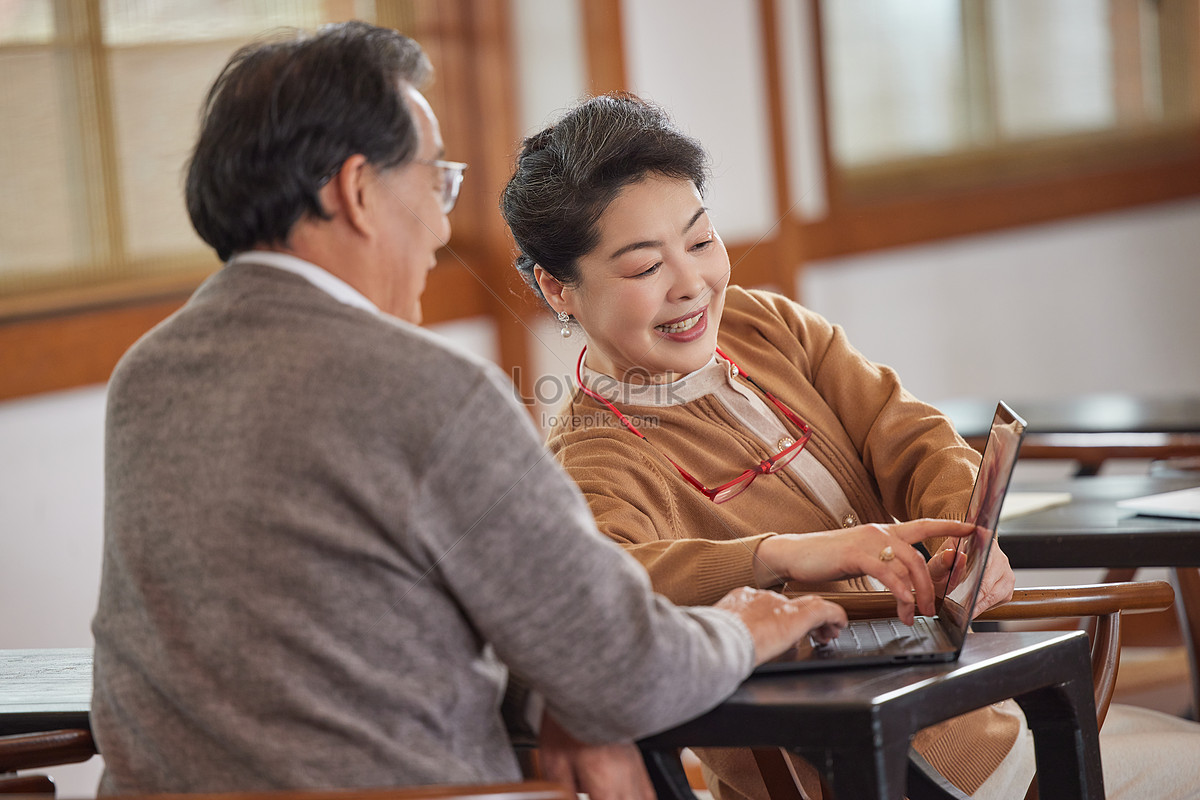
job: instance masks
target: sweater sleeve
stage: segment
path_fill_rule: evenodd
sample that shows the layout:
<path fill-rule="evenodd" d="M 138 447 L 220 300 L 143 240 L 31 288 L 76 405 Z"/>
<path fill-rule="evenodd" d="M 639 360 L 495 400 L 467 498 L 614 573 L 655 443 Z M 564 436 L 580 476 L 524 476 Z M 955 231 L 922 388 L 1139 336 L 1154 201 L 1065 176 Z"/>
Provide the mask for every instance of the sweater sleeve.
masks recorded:
<path fill-rule="evenodd" d="M 724 531 L 684 530 L 676 513 L 671 482 L 660 472 L 662 466 L 637 449 L 634 437 L 624 442 L 593 432 L 574 437 L 556 437 L 551 448 L 587 501 L 599 530 L 633 556 L 649 574 L 654 590 L 681 605 L 710 605 L 735 588 L 755 585 L 753 565 L 758 545 L 771 533 L 731 538 Z M 721 524 L 714 516 L 713 527 Z"/>
<path fill-rule="evenodd" d="M 491 376 L 470 393 L 451 425 L 437 437 L 436 456 L 421 480 L 422 532 L 437 574 L 481 636 L 519 678 L 543 695 L 559 722 L 584 741 L 614 741 L 643 737 L 705 712 L 730 693 L 748 675 L 754 660 L 751 635 L 737 617 L 717 609 L 679 608 L 652 591 L 645 573 L 615 545 L 599 535 L 583 497 L 541 443 L 527 415 L 498 384 L 503 378 Z"/>
<path fill-rule="evenodd" d="M 850 344 L 843 329 L 813 312 L 781 296 L 753 293 L 780 317 L 794 342 L 780 343 L 781 349 L 794 351 L 794 359 L 828 407 L 833 411 L 878 487 L 887 512 L 902 520 L 924 517 L 964 519 L 980 455 L 957 434 L 948 418 L 904 389 L 895 370 L 869 360 Z"/>

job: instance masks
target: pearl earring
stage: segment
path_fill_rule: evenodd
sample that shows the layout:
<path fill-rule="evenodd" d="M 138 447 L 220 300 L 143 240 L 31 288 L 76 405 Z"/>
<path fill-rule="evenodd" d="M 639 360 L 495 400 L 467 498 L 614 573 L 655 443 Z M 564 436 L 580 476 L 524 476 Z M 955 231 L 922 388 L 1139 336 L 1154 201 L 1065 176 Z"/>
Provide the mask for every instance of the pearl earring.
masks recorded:
<path fill-rule="evenodd" d="M 563 339 L 571 338 L 572 332 L 569 324 L 570 320 L 570 316 L 565 311 L 559 311 L 557 314 L 557 319 L 562 325 L 560 334 Z"/>

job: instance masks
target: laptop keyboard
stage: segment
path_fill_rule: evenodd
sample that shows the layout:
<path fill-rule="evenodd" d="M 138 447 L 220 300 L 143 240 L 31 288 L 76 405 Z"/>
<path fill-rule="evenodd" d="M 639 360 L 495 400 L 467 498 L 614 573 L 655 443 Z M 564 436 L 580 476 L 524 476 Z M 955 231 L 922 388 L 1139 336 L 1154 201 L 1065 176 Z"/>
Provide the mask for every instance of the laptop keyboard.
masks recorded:
<path fill-rule="evenodd" d="M 852 624 L 842 631 L 841 635 L 827 646 L 831 649 L 840 652 L 869 653 L 902 650 L 912 647 L 925 647 L 938 640 L 936 627 L 926 618 L 918 617 L 912 627 L 907 626 L 898 620 L 877 620 Z"/>

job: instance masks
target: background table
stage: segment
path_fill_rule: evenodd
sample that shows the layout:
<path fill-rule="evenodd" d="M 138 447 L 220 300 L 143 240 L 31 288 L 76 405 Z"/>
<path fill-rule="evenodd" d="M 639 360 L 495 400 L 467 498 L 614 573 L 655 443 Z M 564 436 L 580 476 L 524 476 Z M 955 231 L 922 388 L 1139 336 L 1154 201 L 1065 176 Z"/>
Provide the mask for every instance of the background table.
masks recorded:
<path fill-rule="evenodd" d="M 1070 459 L 1079 462 L 1079 475 L 1095 475 L 1103 461 L 1113 458 L 1137 458 L 1160 459 L 1200 456 L 1200 397 L 1146 398 L 1120 394 L 1094 394 L 1057 399 L 1010 402 L 1011 407 L 1028 422 L 1027 435 L 1021 451 L 1022 458 Z M 953 421 L 958 432 L 979 450 L 986 438 L 996 404 L 995 400 L 961 399 L 941 402 L 937 406 Z"/>
<path fill-rule="evenodd" d="M 1200 473 L 1192 477 L 1110 476 L 1085 477 L 1063 480 L 1014 483 L 1011 491 L 1067 492 L 1073 496 L 1070 503 L 1001 522 L 998 528 L 999 542 L 1014 568 L 1157 567 L 1200 567 L 1200 520 L 1141 516 L 1117 506 L 1119 500 L 1200 486 Z"/>
<path fill-rule="evenodd" d="M 92 650 L 88 648 L 73 649 L 21 650 L 0 650 L 0 735 L 4 735 L 62 729 L 90 729 L 89 714 L 92 691 Z"/>

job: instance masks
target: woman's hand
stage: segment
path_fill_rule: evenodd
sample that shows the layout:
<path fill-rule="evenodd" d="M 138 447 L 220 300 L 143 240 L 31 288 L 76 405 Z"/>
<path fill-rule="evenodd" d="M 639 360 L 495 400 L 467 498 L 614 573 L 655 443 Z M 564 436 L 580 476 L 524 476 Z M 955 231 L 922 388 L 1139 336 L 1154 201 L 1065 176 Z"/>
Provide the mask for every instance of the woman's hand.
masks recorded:
<path fill-rule="evenodd" d="M 970 524 L 946 520 L 921 519 L 903 523 L 863 525 L 843 530 L 804 534 L 780 534 L 763 540 L 756 551 L 755 576 L 760 586 L 776 585 L 785 581 L 816 582 L 868 575 L 880 581 L 896 598 L 898 617 L 907 624 L 912 624 L 917 611 L 927 615 L 933 615 L 935 598 L 933 582 L 924 558 L 912 545 L 917 542 L 932 538 L 957 538 L 970 534 L 975 528 Z"/>
<path fill-rule="evenodd" d="M 812 595 L 789 598 L 774 592 L 743 587 L 732 591 L 716 603 L 715 607 L 724 609 L 738 615 L 749 630 L 754 640 L 756 666 L 781 654 L 810 635 L 821 644 L 837 637 L 848 621 L 844 609 L 840 606 Z"/>
<path fill-rule="evenodd" d="M 1011 599 L 1015 585 L 1015 576 L 1007 556 L 1001 549 L 996 541 L 992 539 L 990 552 L 979 596 L 976 602 L 972 617 Z M 965 576 L 966 566 L 960 557 L 958 565 L 954 565 L 956 548 L 951 541 L 939 551 L 928 562 L 929 573 L 936 590 L 940 593 L 949 578 L 952 591 Z M 983 532 L 990 540 L 991 533 Z"/>

